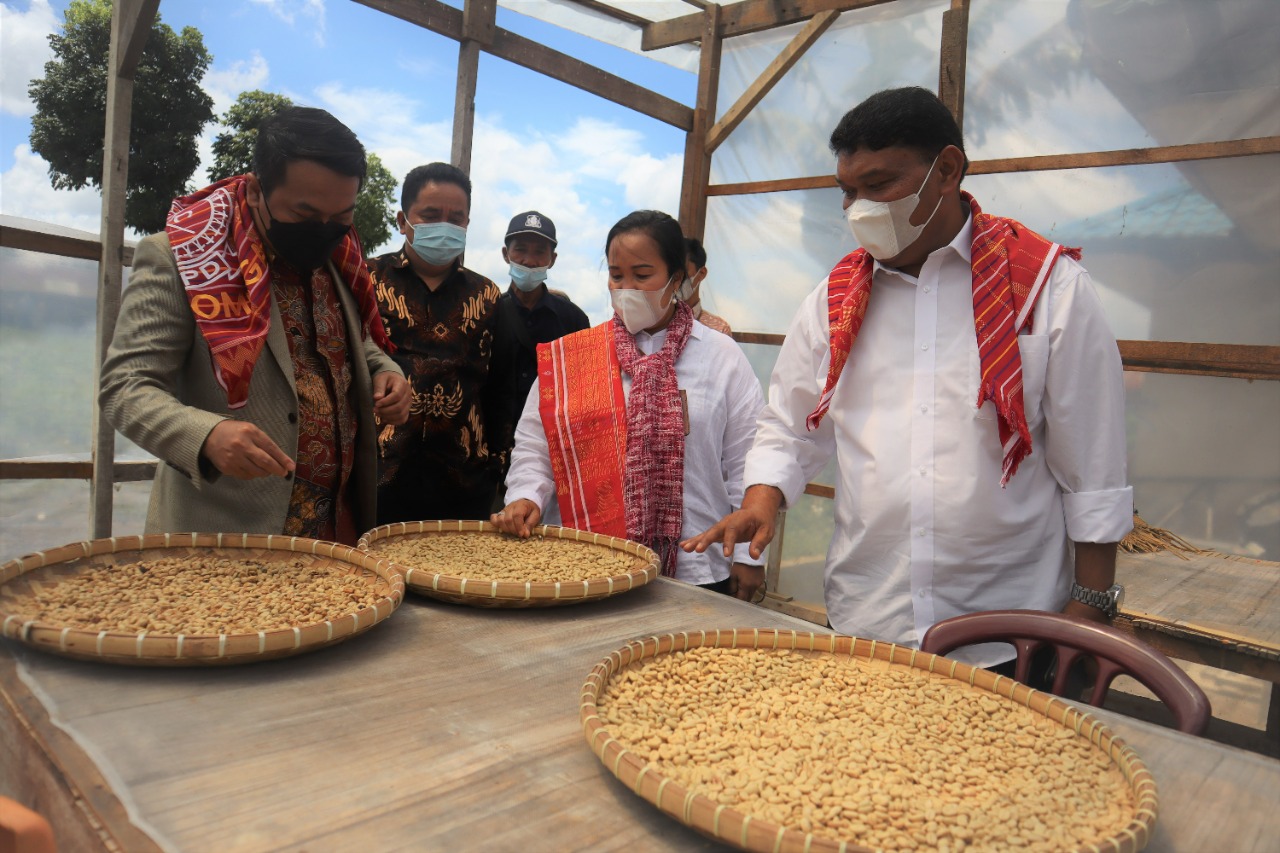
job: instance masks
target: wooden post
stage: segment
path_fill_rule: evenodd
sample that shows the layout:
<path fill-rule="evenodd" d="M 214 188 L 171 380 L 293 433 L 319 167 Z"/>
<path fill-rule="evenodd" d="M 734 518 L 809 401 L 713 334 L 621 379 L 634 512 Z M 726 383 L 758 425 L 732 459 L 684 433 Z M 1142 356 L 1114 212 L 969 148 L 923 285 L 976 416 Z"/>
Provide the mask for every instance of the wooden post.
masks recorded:
<path fill-rule="evenodd" d="M 113 335 L 120 306 L 123 276 L 125 213 L 134 75 L 158 8 L 159 0 L 116 0 L 113 9 L 109 57 L 103 156 L 101 231 L 101 253 L 99 257 L 97 314 L 95 345 L 95 390 L 100 386 L 102 365 Z M 90 525 L 93 538 L 110 537 L 112 533 L 114 448 L 115 432 L 95 399 L 93 409 L 93 429 Z"/>
<path fill-rule="evenodd" d="M 463 37 L 460 41 L 453 127 L 451 162 L 464 172 L 469 173 L 473 141 L 475 108 L 475 96 L 478 78 L 478 63 L 481 50 L 492 46 L 496 28 L 496 0 L 466 0 L 463 15 Z"/>
<path fill-rule="evenodd" d="M 704 11 L 704 28 L 701 43 L 697 96 L 693 125 L 686 138 L 679 219 L 686 236 L 701 238 L 704 236 L 711 155 L 707 148 L 708 135 L 715 121 L 722 45 L 720 31 L 722 8 L 717 4 L 709 4 Z"/>
<path fill-rule="evenodd" d="M 952 113 L 958 125 L 963 129 L 963 114 L 967 52 L 969 9 L 969 0 L 952 0 L 952 7 L 943 14 L 938 93 L 939 97 Z"/>

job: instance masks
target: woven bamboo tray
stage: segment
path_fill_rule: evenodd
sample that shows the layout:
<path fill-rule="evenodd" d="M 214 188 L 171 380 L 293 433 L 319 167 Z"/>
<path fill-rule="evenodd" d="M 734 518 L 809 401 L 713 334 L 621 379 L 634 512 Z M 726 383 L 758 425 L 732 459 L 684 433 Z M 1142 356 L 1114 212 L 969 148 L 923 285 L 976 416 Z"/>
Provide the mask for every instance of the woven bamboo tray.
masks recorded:
<path fill-rule="evenodd" d="M 141 666 L 196 666 L 246 663 L 288 656 L 320 648 L 360 634 L 391 615 L 404 598 L 403 577 L 390 564 L 340 544 L 296 537 L 247 534 L 172 533 L 102 539 L 66 545 L 13 560 L 0 567 L 0 634 L 44 651 L 80 659 Z M 372 585 L 380 596 L 374 605 L 324 622 L 249 633 L 202 635 L 94 631 L 37 621 L 22 614 L 22 597 L 38 584 L 56 584 L 59 580 L 128 565 L 146 559 L 209 557 L 285 562 L 308 555 L 316 565 L 338 567 Z"/>
<path fill-rule="evenodd" d="M 601 599 L 626 592 L 650 582 L 660 574 L 657 555 L 651 549 L 631 541 L 563 527 L 541 525 L 533 529 L 534 536 L 580 542 L 585 548 L 604 548 L 636 557 L 637 568 L 627 573 L 581 581 L 503 581 L 464 577 L 432 571 L 431 567 L 396 564 L 410 590 L 443 601 L 492 608 L 526 608 L 565 605 Z M 376 528 L 364 534 L 357 547 L 375 556 L 379 556 L 379 545 L 404 539 L 472 533 L 488 534 L 497 537 L 506 536 L 489 522 L 444 520 L 394 523 Z"/>
<path fill-rule="evenodd" d="M 849 637 L 766 629 L 737 629 L 670 634 L 634 641 L 611 654 L 593 669 L 582 688 L 580 716 L 587 742 L 608 770 L 638 795 L 682 823 L 740 849 L 770 853 L 840 853 L 871 850 L 852 839 L 841 840 L 752 817 L 681 785 L 618 740 L 598 715 L 598 702 L 612 676 L 632 665 L 696 647 L 797 650 L 805 654 L 857 657 L 941 674 L 990 693 L 1000 701 L 1016 703 L 1055 722 L 1089 742 L 1119 768 L 1134 795 L 1135 805 L 1131 820 L 1112 835 L 1077 848 L 1090 853 L 1135 853 L 1147 846 L 1156 818 L 1158 801 L 1155 780 L 1134 751 L 1093 716 L 1077 710 L 1057 698 L 988 671 L 906 647 Z M 930 847 L 923 839 L 918 839 L 921 850 Z"/>

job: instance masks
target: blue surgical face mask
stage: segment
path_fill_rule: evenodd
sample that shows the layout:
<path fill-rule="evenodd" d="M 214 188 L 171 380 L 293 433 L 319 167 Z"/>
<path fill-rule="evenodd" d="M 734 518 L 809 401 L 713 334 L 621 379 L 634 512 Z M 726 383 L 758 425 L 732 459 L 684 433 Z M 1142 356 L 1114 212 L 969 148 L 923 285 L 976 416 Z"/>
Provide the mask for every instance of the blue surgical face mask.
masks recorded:
<path fill-rule="evenodd" d="M 527 292 L 537 289 L 547 278 L 548 267 L 527 267 L 511 261 L 510 266 L 510 279 L 517 289 Z"/>
<path fill-rule="evenodd" d="M 465 251 L 466 237 L 466 228 L 446 222 L 412 224 L 413 231 L 412 248 L 425 262 L 434 266 L 441 266 L 451 263 Z"/>

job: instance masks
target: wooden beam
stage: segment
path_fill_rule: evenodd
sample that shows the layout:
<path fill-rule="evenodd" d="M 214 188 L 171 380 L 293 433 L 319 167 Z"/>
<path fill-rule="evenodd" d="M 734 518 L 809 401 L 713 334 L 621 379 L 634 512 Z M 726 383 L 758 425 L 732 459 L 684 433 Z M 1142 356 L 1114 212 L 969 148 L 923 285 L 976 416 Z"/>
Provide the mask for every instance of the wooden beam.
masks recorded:
<path fill-rule="evenodd" d="M 0 480 L 91 480 L 93 476 L 94 461 L 83 459 L 56 459 L 12 459 L 0 460 Z M 157 460 L 142 461 L 113 461 L 112 478 L 113 483 L 145 481 L 153 479 L 157 469 Z"/>
<path fill-rule="evenodd" d="M 824 11 L 840 12 L 880 5 L 893 0 L 744 0 L 723 7 L 721 37 L 726 38 L 765 30 L 806 20 Z M 644 27 L 641 44 L 644 51 L 698 41 L 702 36 L 702 13 L 693 14 L 651 23 Z"/>
<path fill-rule="evenodd" d="M 683 104 L 604 71 L 587 63 L 500 28 L 495 28 L 493 44 L 483 50 L 494 55 L 684 130 L 691 129 L 693 122 L 693 110 Z M 463 39 L 463 12 L 435 0 L 355 0 L 362 4 L 458 41 Z"/>
<path fill-rule="evenodd" d="M 653 22 L 652 20 L 610 5 L 599 0 L 567 0 L 574 5 L 577 5 L 617 20 L 639 27 L 643 27 Z"/>
<path fill-rule="evenodd" d="M 1268 346 L 1124 340 L 1118 342 L 1125 369 L 1136 372 L 1201 375 L 1248 379 L 1280 380 L 1280 346 Z"/>
<path fill-rule="evenodd" d="M 118 62 L 109 67 L 114 67 L 118 76 L 131 81 L 134 77 L 144 48 L 155 20 L 160 0 L 117 0 L 121 5 L 123 13 L 123 29 L 121 33 L 121 48 L 118 54 Z"/>
<path fill-rule="evenodd" d="M 1075 154 L 1048 155 L 978 161 L 970 165 L 968 174 L 987 174 L 1153 164 L 1280 153 L 1280 135 L 1235 140 L 1146 148 L 1125 149 Z"/>
<path fill-rule="evenodd" d="M 716 114 L 722 41 L 719 34 L 722 9 L 719 5 L 711 5 L 702 14 L 703 22 L 696 106 L 693 117 L 693 125 L 686 137 L 679 216 L 680 222 L 686 236 L 700 239 L 704 236 L 707 201 L 706 189 L 709 182 L 711 153 L 707 146 L 707 140 Z"/>
<path fill-rule="evenodd" d="M 465 0 L 463 15 L 463 38 L 476 42 L 485 47 L 491 46 L 496 27 L 496 0 Z"/>
<path fill-rule="evenodd" d="M 451 163 L 469 175 L 474 132 L 475 96 L 478 78 L 478 62 L 481 45 L 476 41 L 464 40 L 459 43 L 459 51 L 452 132 Z"/>
<path fill-rule="evenodd" d="M 1134 372 L 1204 375 L 1255 380 L 1280 380 L 1280 346 L 1268 346 L 1152 341 L 1120 340 L 1118 344 L 1125 369 Z M 736 342 L 747 344 L 781 346 L 785 339 L 784 334 L 734 331 L 732 336 Z"/>
<path fill-rule="evenodd" d="M 938 91 L 939 97 L 951 112 L 959 126 L 963 129 L 963 115 L 968 36 L 969 0 L 952 0 L 952 7 L 943 14 Z"/>
<path fill-rule="evenodd" d="M 122 288 L 126 194 L 128 182 L 133 84 L 131 76 L 136 67 L 128 68 L 128 54 L 131 50 L 140 55 L 141 46 L 152 25 L 157 4 L 147 0 L 118 0 L 113 7 L 109 52 L 104 134 L 101 218 L 100 222 L 101 248 L 98 267 L 98 291 L 95 342 L 94 388 L 100 387 L 102 366 L 113 336 L 120 307 Z M 92 410 L 92 463 L 90 526 L 93 538 L 110 537 L 112 533 L 115 431 L 95 398 Z"/>
<path fill-rule="evenodd" d="M 811 19 L 712 128 L 708 134 L 706 148 L 708 153 L 713 152 L 746 117 L 749 113 L 799 60 L 813 43 L 825 33 L 840 15 L 839 11 L 830 10 L 819 13 Z"/>
<path fill-rule="evenodd" d="M 57 234 L 0 224 L 0 247 L 12 248 L 64 257 L 98 261 L 102 253 L 102 241 L 88 237 L 79 237 Z M 124 266 L 131 266 L 134 247 L 126 244 L 121 252 Z"/>
<path fill-rule="evenodd" d="M 1280 135 L 1228 141 L 1074 154 L 1062 154 L 988 160 L 971 162 L 968 175 L 1153 164 L 1280 153 Z M 830 188 L 835 186 L 834 175 L 814 176 L 754 182 L 712 185 L 707 188 L 707 196 L 719 196 Z"/>

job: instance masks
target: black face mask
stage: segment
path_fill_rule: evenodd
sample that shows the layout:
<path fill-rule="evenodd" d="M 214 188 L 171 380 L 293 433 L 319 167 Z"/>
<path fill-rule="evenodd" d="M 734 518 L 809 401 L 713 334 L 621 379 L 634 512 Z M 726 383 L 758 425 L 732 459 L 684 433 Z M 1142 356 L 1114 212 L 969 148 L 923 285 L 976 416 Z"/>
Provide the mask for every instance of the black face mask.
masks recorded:
<path fill-rule="evenodd" d="M 281 222 L 275 219 L 263 197 L 270 221 L 265 235 L 277 253 L 286 263 L 304 272 L 309 272 L 319 267 L 329 258 L 351 229 L 351 225 L 334 222 L 303 221 L 297 222 Z"/>

